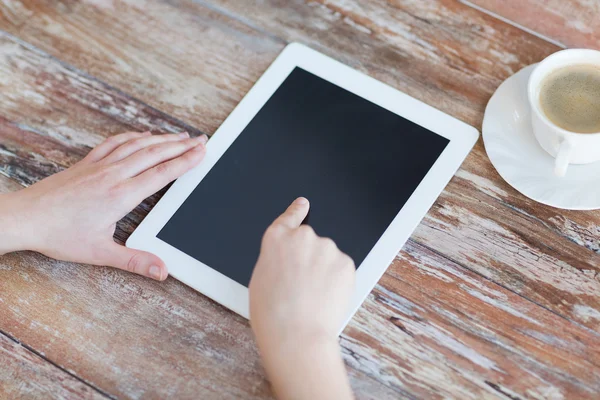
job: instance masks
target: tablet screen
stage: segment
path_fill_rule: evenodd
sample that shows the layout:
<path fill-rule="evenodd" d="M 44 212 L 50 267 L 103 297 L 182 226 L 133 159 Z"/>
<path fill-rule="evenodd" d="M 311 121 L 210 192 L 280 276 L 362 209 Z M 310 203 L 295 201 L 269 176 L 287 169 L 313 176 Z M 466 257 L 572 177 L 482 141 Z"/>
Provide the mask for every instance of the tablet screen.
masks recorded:
<path fill-rule="evenodd" d="M 304 196 L 311 201 L 311 209 L 306 222 L 321 236 L 332 238 L 359 266 L 412 194 L 448 144 L 447 139 L 300 68 L 295 68 L 158 234 L 158 238 L 247 287 L 258 256 L 263 233 L 275 218 L 297 197 Z"/>

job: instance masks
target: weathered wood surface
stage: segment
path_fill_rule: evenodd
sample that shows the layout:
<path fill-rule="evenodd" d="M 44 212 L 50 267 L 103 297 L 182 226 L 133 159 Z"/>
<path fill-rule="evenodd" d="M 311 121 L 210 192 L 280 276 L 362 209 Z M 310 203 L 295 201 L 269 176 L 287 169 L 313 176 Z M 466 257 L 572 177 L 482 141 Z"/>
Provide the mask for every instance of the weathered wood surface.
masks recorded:
<path fill-rule="evenodd" d="M 600 391 L 600 340 L 584 328 L 576 326 L 513 293 L 501 288 L 418 244 L 409 243 L 400 254 L 360 311 L 342 339 L 343 346 L 352 358 L 350 365 L 371 365 L 379 375 L 398 376 L 408 391 L 420 398 L 443 398 L 482 399 L 491 395 L 521 398 L 594 398 Z M 434 388 L 422 388 L 423 375 L 438 382 Z M 367 363 L 365 358 L 372 355 L 373 364 Z M 393 324 L 398 330 L 389 330 Z"/>
<path fill-rule="evenodd" d="M 420 2 L 408 1 L 392 5 L 381 0 L 357 3 L 341 0 L 305 3 L 301 2 L 263 1 L 258 5 L 230 0 L 207 0 L 195 3 L 131 2 L 61 2 L 62 7 L 31 2 L 11 2 L 11 13 L 4 12 L 1 27 L 115 86 L 208 132 L 213 132 L 283 47 L 286 41 L 301 40 L 475 126 L 480 126 L 487 99 L 502 80 L 525 65 L 538 61 L 559 48 L 553 45 L 453 0 Z M 492 168 L 480 142 L 436 207 L 444 212 L 429 215 L 417 234 L 420 242 L 542 305 L 593 329 L 600 329 L 600 318 L 589 317 L 600 308 L 599 252 L 600 244 L 600 212 L 578 213 L 563 212 L 530 202 L 507 185 Z M 542 259 L 544 274 L 531 273 L 531 260 Z M 472 223 L 476 223 L 481 234 L 473 236 Z M 458 213 L 469 215 L 471 219 L 458 217 Z M 186 99 L 183 103 L 171 93 Z M 147 51 L 151 40 L 153 52 Z M 506 225 L 519 221 L 519 226 Z"/>
<path fill-rule="evenodd" d="M 33 253 L 20 253 L 0 257 L 0 312 L 3 330 L 24 343 L 29 344 L 58 365 L 112 395 L 129 398 L 151 397 L 206 398 L 270 398 L 268 385 L 264 378 L 247 322 L 174 280 L 159 284 L 111 269 L 57 262 Z M 134 127 L 168 132 L 182 130 L 185 125 L 169 117 L 157 118 L 157 111 L 87 77 L 79 75 L 54 61 L 22 46 L 9 37 L 0 35 L 0 62 L 3 80 L 1 90 L 12 94 L 9 102 L 0 96 L 0 104 L 5 116 L 0 125 L 0 166 L 2 174 L 9 174 L 16 182 L 0 174 L 3 191 L 17 189 L 17 181 L 26 186 L 77 161 L 88 145 L 71 141 L 75 135 L 66 135 L 60 132 L 76 132 L 74 126 L 90 121 L 89 141 L 97 142 L 113 132 L 120 132 Z M 397 393 L 359 370 L 352 370 L 353 384 L 360 396 L 366 398 L 395 398 Z M 124 239 L 156 200 L 154 196 L 119 224 L 118 236 Z M 26 112 L 33 96 L 47 106 L 62 107 L 62 114 L 47 113 L 46 124 L 39 124 L 37 113 Z M 60 118 L 60 127 L 53 118 Z"/>
<path fill-rule="evenodd" d="M 496 14 L 568 47 L 575 47 L 600 49 L 600 2 L 596 0 L 530 0 L 526 1 L 512 0 L 508 1 L 490 0 L 469 0 L 465 3 L 470 3 Z"/>
<path fill-rule="evenodd" d="M 285 45 L 283 41 L 270 38 L 243 24 L 191 1 L 176 2 L 145 0 L 115 1 L 111 0 L 65 1 L 0 1 L 0 29 L 7 31 L 123 91 L 207 133 L 213 133 Z M 79 126 L 86 133 L 93 129 L 86 126 Z"/>
<path fill-rule="evenodd" d="M 19 190 L 23 188 L 23 186 L 19 184 L 14 180 L 0 173 L 0 194 L 5 193 L 13 192 Z"/>
<path fill-rule="evenodd" d="M 94 399 L 106 399 L 109 398 L 97 392 L 81 381 L 56 367 L 50 363 L 4 335 L 0 333 L 0 394 L 3 399 L 46 399 L 50 398 L 59 400 Z"/>
<path fill-rule="evenodd" d="M 556 46 L 454 1 L 417 1 L 389 2 L 378 0 L 358 3 L 344 0 L 305 3 L 268 1 L 260 7 L 233 0 L 205 0 L 228 14 L 239 15 L 251 25 L 289 40 L 300 40 L 335 56 L 475 126 L 480 127 L 485 104 L 495 88 L 509 75 L 557 50 Z M 506 287 L 566 317 L 600 331 L 600 318 L 593 317 L 600 308 L 600 212 L 564 212 L 529 201 L 506 184 L 493 169 L 480 141 L 455 178 L 415 233 L 415 239 Z"/>
<path fill-rule="evenodd" d="M 5 173 L 25 186 L 72 163 L 107 135 L 130 129 L 152 129 L 165 132 L 183 130 L 212 132 L 289 40 L 301 40 L 476 126 L 480 126 L 484 104 L 494 88 L 509 74 L 557 49 L 552 45 L 458 3 L 405 1 L 401 3 L 332 1 L 310 3 L 263 1 L 253 6 L 237 1 L 191 2 L 98 1 L 1 2 L 0 27 L 86 72 L 79 72 L 4 34 L 0 43 L 0 186 L 16 187 L 1 176 Z M 342 343 L 358 398 L 424 397 L 429 398 L 595 398 L 600 391 L 600 314 L 599 295 L 600 213 L 577 213 L 547 208 L 523 198 L 497 177 L 479 144 L 344 334 Z M 270 396 L 246 322 L 172 279 L 160 284 L 113 270 L 55 262 L 30 252 L 0 257 L 0 328 L 83 380 L 109 394 L 128 398 L 176 396 L 180 398 L 261 398 Z M 119 236 L 123 240 L 156 200 L 155 196 L 120 223 Z"/>

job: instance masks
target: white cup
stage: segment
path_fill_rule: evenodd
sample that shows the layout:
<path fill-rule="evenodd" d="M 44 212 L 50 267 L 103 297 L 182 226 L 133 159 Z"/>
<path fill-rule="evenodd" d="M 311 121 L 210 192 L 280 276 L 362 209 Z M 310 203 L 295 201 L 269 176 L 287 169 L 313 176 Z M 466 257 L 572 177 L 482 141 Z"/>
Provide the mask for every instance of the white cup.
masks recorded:
<path fill-rule="evenodd" d="M 600 67 L 600 51 L 584 49 L 567 49 L 552 54 L 539 63 L 530 76 L 528 83 L 528 98 L 531 109 L 533 133 L 542 148 L 555 158 L 555 166 L 554 173 L 560 177 L 564 176 L 570 164 L 585 164 L 600 161 L 600 132 L 583 134 L 569 131 L 562 128 L 551 122 L 544 113 L 541 108 L 539 99 L 541 84 L 547 76 L 559 69 L 573 65 L 592 65 Z"/>

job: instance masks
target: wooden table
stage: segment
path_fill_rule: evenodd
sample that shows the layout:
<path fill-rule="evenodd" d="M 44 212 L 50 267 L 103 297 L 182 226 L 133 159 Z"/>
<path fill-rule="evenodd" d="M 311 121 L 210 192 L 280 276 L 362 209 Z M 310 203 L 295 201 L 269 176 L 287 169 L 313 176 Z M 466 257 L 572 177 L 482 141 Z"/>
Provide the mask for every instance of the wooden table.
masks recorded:
<path fill-rule="evenodd" d="M 196 0 L 0 0 L 0 191 L 16 191 L 74 163 L 106 137 L 127 130 L 213 132 L 288 42 L 297 40 L 352 66 L 480 129 L 486 102 L 503 79 L 567 45 L 600 48 L 600 2 L 593 0 L 475 0 L 474 4 L 452 0 Z M 481 140 L 343 333 L 340 343 L 358 399 L 436 398 L 475 399 L 600 399 L 600 212 L 574 212 L 545 207 L 522 196 L 503 181 L 490 164 Z M 255 399 L 272 398 L 246 321 L 173 279 L 158 283 L 116 270 L 54 261 L 29 251 L 0 257 L 0 398 L 126 398 Z M 119 224 L 118 239 L 124 241 L 161 195 L 149 199 Z"/>

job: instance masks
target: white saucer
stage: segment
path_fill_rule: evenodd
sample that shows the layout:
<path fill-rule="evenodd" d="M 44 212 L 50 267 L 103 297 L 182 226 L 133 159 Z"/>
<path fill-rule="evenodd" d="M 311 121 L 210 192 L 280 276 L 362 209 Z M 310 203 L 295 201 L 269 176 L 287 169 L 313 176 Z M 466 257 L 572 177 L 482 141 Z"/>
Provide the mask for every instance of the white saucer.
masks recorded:
<path fill-rule="evenodd" d="M 542 149 L 533 135 L 530 119 L 530 109 L 527 98 L 527 82 L 535 64 L 524 68 L 504 81 L 498 88 L 488 103 L 485 112 L 482 130 L 483 139 L 487 153 L 492 163 L 503 179 L 525 196 L 544 204 L 563 209 L 584 210 L 600 209 L 600 162 L 583 165 L 570 165 L 566 176 L 562 178 L 556 177 L 553 173 L 555 159 Z"/>

